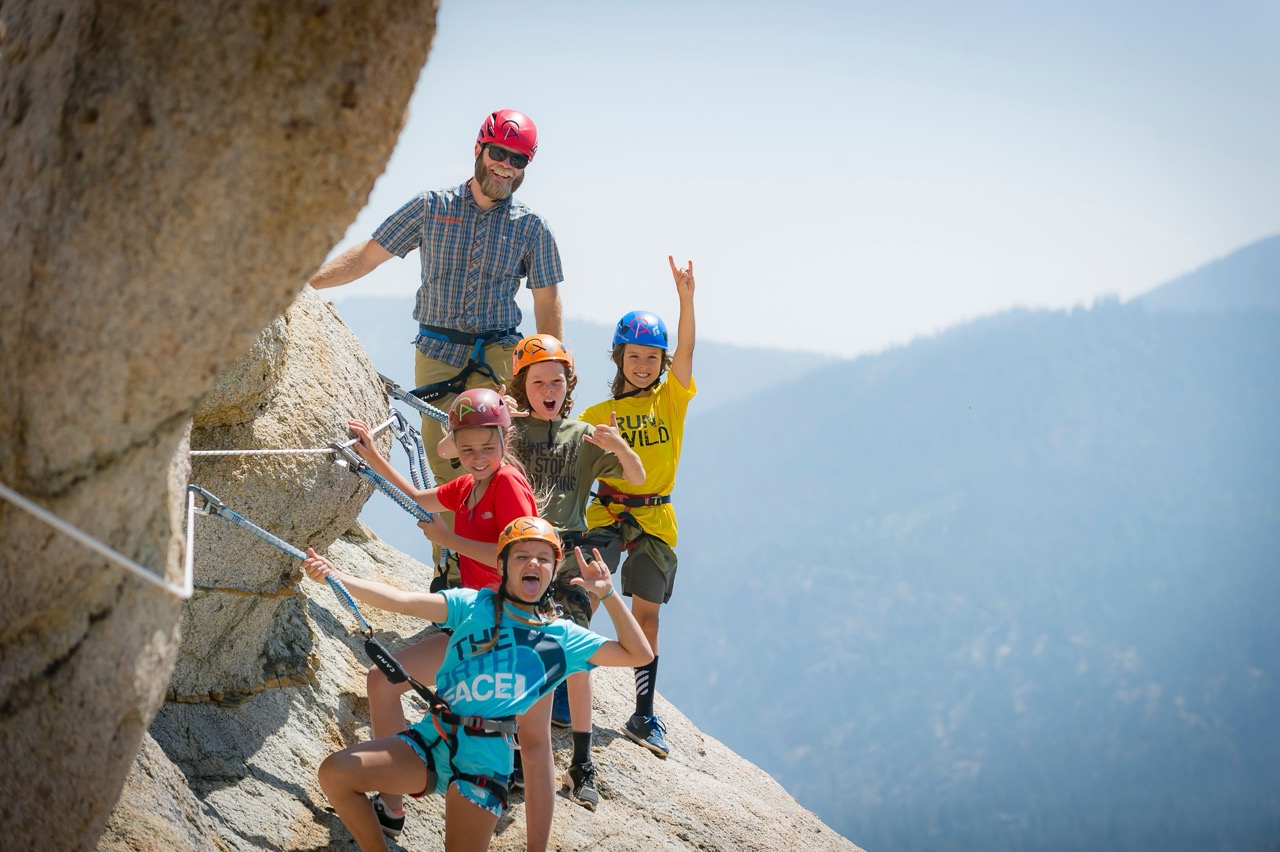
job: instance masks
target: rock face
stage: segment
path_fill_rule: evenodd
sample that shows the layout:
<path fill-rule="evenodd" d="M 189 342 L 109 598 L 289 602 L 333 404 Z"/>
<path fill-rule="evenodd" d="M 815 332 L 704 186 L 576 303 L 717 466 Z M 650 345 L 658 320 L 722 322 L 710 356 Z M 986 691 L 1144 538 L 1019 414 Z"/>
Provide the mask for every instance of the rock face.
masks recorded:
<path fill-rule="evenodd" d="M 142 744 L 119 801 L 97 848 L 101 852 L 131 852 L 135 850 L 192 850 L 210 848 L 210 838 L 217 834 L 213 824 L 202 812 L 200 804 L 188 787 L 187 779 L 167 757 L 150 735 L 144 735 Z"/>
<path fill-rule="evenodd" d="M 374 423 L 387 419 L 388 405 L 380 380 L 358 340 L 309 287 L 305 289 L 287 313 L 267 327 L 246 356 L 226 370 L 195 413 L 191 434 L 192 482 L 210 491 L 237 513 L 299 548 L 325 548 L 354 522 L 373 486 L 334 462 L 332 454 L 314 452 L 350 438 L 346 424 L 353 416 Z M 297 559 L 219 518 L 196 524 L 195 594 L 182 611 L 182 645 L 167 697 L 180 701 L 233 701 L 251 692 L 305 678 L 307 633 L 297 589 Z M 232 452 L 243 449 L 286 451 L 265 455 L 202 456 L 199 451 Z M 381 436 L 385 451 L 391 440 L 385 431 Z"/>
<path fill-rule="evenodd" d="M 336 0 L 283 4 L 267 0 L 214 4 L 127 0 L 53 0 L 0 5 L 0 220 L 5 234 L 0 269 L 0 481 L 170 581 L 179 579 L 187 422 L 207 387 L 289 303 L 358 211 L 393 146 L 434 29 L 432 0 Z M 178 649 L 179 600 L 136 579 L 7 503 L 0 504 L 0 767 L 0 819 L 7 848 L 93 849 L 168 683 Z M 266 678 L 241 671 L 245 684 Z"/>

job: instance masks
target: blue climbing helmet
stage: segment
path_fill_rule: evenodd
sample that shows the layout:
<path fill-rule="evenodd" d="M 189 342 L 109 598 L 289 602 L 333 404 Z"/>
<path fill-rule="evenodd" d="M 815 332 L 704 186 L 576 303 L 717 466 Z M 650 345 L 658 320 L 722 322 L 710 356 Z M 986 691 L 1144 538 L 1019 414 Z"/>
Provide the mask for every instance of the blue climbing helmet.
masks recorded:
<path fill-rule="evenodd" d="M 662 319 L 655 314 L 644 311 L 631 311 L 623 316 L 618 322 L 613 339 L 613 346 L 632 344 L 657 347 L 665 351 L 669 348 L 667 328 Z"/>

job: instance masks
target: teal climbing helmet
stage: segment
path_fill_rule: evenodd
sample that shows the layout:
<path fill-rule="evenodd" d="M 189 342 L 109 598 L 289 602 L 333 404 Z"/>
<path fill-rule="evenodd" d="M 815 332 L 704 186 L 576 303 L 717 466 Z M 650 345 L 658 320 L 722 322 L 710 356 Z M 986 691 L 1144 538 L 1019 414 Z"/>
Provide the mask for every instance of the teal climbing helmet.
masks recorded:
<path fill-rule="evenodd" d="M 644 311 L 631 311 L 623 316 L 618 322 L 613 339 L 613 346 L 624 344 L 632 344 L 657 347 L 665 351 L 668 349 L 668 331 L 662 319 L 655 314 Z"/>

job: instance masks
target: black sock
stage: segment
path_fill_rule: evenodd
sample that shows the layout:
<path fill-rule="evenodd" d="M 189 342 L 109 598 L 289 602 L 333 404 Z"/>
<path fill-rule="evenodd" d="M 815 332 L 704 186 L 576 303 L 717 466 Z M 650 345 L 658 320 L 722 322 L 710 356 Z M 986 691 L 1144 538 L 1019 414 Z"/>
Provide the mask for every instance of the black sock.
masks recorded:
<path fill-rule="evenodd" d="M 653 702 L 656 685 L 656 672 L 659 658 L 655 656 L 653 660 L 645 666 L 633 669 L 635 677 L 636 689 L 636 706 L 635 715 L 644 716 L 653 716 Z"/>
<path fill-rule="evenodd" d="M 586 732 L 576 732 L 572 732 L 573 748 L 573 753 L 571 762 L 579 765 L 591 762 L 590 752 L 591 748 L 592 734 L 590 731 Z"/>

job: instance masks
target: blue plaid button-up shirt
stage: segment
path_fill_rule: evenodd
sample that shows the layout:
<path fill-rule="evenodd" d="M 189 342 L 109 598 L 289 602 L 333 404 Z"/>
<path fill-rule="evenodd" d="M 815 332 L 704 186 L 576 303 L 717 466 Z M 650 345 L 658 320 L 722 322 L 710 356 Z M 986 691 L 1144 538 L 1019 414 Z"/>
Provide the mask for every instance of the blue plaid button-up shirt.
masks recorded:
<path fill-rule="evenodd" d="M 472 333 L 519 327 L 522 317 L 514 298 L 523 277 L 530 290 L 555 285 L 564 279 L 554 236 L 542 217 L 512 196 L 484 212 L 474 202 L 467 181 L 458 187 L 424 192 L 401 207 L 376 229 L 372 238 L 389 252 L 402 258 L 415 249 L 419 249 L 422 283 L 417 293 L 414 316 L 419 323 Z M 419 335 L 415 343 L 424 356 L 462 368 L 471 352 L 470 347 Z M 518 334 L 494 342 L 515 343 Z"/>

